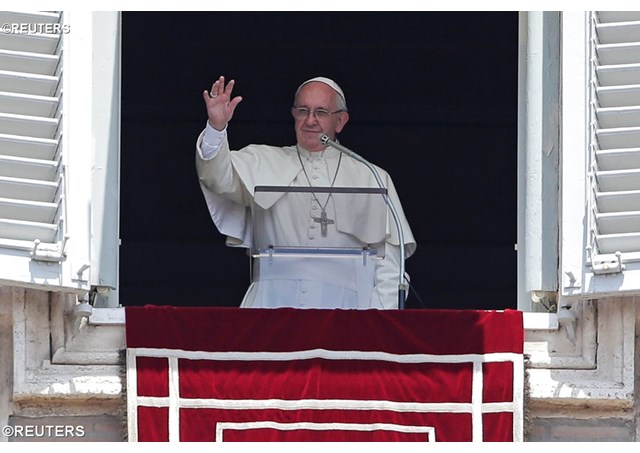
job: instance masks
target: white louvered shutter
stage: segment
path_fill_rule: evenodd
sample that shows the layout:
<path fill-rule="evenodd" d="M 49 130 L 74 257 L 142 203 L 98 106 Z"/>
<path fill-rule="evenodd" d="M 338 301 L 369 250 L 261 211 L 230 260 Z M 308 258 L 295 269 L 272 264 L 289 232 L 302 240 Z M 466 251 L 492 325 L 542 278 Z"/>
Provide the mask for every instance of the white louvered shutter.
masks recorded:
<path fill-rule="evenodd" d="M 589 189 L 585 256 L 589 282 L 585 290 L 592 295 L 640 292 L 640 12 L 591 12 L 590 16 L 590 59 L 588 96 L 590 117 L 587 185 Z"/>
<path fill-rule="evenodd" d="M 35 240 L 39 240 L 44 245 L 53 245 L 61 242 L 61 198 L 60 137 L 60 36 L 55 34 L 39 34 L 23 28 L 26 32 L 0 33 L 0 239 L 3 245 L 26 249 L 33 249 Z M 57 13 L 35 14 L 3 13 L 0 17 L 0 23 L 21 25 L 40 24 L 60 21 Z"/>
<path fill-rule="evenodd" d="M 73 276 L 67 270 L 68 263 L 67 242 L 69 235 L 68 171 L 70 162 L 64 134 L 64 96 L 68 95 L 63 82 L 64 64 L 63 14 L 56 12 L 0 12 L 0 23 L 7 27 L 0 34 L 0 264 L 2 271 L 0 278 L 4 284 L 46 285 L 53 288 L 66 285 L 76 289 L 84 287 L 81 274 Z M 75 238 L 86 242 L 88 238 Z"/>

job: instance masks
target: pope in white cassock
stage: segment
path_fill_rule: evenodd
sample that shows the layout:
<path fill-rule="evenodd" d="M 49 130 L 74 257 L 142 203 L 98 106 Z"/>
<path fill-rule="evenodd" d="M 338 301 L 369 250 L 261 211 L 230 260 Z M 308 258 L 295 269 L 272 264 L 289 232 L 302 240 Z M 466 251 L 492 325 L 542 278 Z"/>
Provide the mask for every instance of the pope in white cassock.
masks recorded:
<path fill-rule="evenodd" d="M 341 187 L 378 188 L 378 183 L 372 172 L 362 163 L 332 147 L 321 143 L 320 137 L 324 134 L 334 141 L 349 120 L 344 92 L 332 79 L 318 77 L 304 82 L 295 92 L 293 114 L 297 144 L 292 146 L 250 145 L 237 151 L 230 151 L 227 136 L 227 126 L 242 98 L 232 96 L 234 81 L 226 82 L 222 76 L 203 95 L 208 115 L 206 127 L 197 140 L 196 165 L 202 189 L 213 220 L 219 231 L 227 237 L 227 245 L 252 248 L 254 242 L 251 204 L 258 201 L 255 186 L 286 186 L 292 188 L 337 188 Z M 389 212 L 377 216 L 345 198 L 311 189 L 301 197 L 280 196 L 263 203 L 269 214 L 260 226 L 262 235 L 271 243 L 306 248 L 364 248 L 374 244 L 383 249 L 374 263 L 370 275 L 350 268 L 351 264 L 342 260 L 320 262 L 303 258 L 276 272 L 269 272 L 256 266 L 251 284 L 240 307 L 264 308 L 270 307 L 370 309 L 398 309 L 399 274 L 402 268 L 399 236 L 404 238 L 404 252 L 406 259 L 415 252 L 416 244 L 391 179 L 385 170 L 376 168 L 399 217 L 403 232 L 400 236 Z"/>

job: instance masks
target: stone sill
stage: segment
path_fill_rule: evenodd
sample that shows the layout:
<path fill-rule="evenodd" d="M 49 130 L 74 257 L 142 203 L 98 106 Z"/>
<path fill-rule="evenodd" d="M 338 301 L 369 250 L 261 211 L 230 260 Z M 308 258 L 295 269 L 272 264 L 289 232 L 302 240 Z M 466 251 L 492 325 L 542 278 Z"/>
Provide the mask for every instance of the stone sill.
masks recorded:
<path fill-rule="evenodd" d="M 558 330 L 559 326 L 556 313 L 541 313 L 525 312 L 523 318 L 524 330 L 547 330 L 551 331 Z M 123 306 L 116 308 L 93 308 L 93 312 L 89 319 L 89 324 L 94 325 L 125 325 L 125 310 Z"/>

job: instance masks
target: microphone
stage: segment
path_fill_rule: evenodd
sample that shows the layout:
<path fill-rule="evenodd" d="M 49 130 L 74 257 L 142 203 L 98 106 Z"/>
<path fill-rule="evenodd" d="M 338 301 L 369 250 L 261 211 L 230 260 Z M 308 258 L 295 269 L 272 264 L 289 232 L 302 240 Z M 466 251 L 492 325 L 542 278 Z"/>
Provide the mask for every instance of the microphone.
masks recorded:
<path fill-rule="evenodd" d="M 405 261 L 404 232 L 396 208 L 387 193 L 383 193 L 383 198 L 390 210 L 397 230 L 400 244 L 400 266 L 398 288 L 398 306 L 400 310 L 405 308 L 407 286 L 404 280 L 405 272 Z M 372 164 L 364 158 L 348 148 L 329 138 L 325 133 L 320 136 L 321 144 L 330 146 L 362 163 L 373 173 L 379 188 L 386 189 L 378 172 Z"/>

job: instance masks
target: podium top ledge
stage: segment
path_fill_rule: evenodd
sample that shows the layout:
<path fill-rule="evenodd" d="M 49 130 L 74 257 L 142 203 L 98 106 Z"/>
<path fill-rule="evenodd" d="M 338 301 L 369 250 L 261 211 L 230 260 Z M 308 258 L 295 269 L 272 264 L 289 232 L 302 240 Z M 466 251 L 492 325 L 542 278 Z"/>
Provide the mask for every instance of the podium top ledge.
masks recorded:
<path fill-rule="evenodd" d="M 267 186 L 261 185 L 254 188 L 255 192 L 270 192 L 287 193 L 291 192 L 296 193 L 330 193 L 353 194 L 387 194 L 388 192 L 386 188 L 361 187 L 316 187 L 294 186 Z"/>

